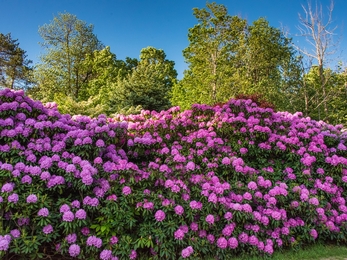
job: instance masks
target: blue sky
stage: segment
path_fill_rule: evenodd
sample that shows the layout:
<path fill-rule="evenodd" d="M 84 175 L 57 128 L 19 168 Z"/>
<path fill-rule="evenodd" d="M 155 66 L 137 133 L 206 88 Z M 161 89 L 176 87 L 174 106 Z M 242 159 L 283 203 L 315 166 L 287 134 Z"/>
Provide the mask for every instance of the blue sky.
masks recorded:
<path fill-rule="evenodd" d="M 38 43 L 42 40 L 38 33 L 39 26 L 50 23 L 55 15 L 65 11 L 75 15 L 81 20 L 94 25 L 94 32 L 103 44 L 110 47 L 112 52 L 120 59 L 127 57 L 138 58 L 142 48 L 149 46 L 164 50 L 169 60 L 175 61 L 177 70 L 180 78 L 187 67 L 182 56 L 182 50 L 188 46 L 188 29 L 194 26 L 197 22 L 192 12 L 193 7 L 202 8 L 206 6 L 206 0 L 0 0 L 0 33 L 11 33 L 13 39 L 18 39 L 21 48 L 27 51 L 28 58 L 37 63 L 42 49 Z M 298 12 L 303 13 L 301 5 L 307 5 L 307 0 L 220 0 L 216 3 L 225 4 L 230 15 L 239 15 L 250 23 L 260 17 L 265 17 L 273 27 L 285 27 L 300 46 L 305 43 L 304 38 L 293 37 L 299 32 L 295 26 L 299 25 Z M 347 54 L 343 52 L 346 41 L 343 37 L 346 18 L 347 0 L 334 0 L 335 6 L 333 14 L 334 24 L 339 28 L 335 31 L 340 39 L 339 51 L 343 53 L 339 58 L 346 63 Z M 324 10 L 329 4 L 331 0 L 321 0 Z"/>

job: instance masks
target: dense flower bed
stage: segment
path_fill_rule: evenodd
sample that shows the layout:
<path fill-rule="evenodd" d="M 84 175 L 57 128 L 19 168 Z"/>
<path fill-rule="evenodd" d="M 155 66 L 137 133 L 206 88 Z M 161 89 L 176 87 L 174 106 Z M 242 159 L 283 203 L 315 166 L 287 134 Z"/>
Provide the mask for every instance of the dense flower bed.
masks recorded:
<path fill-rule="evenodd" d="M 269 108 L 260 108 L 250 100 L 232 100 L 221 106 L 194 105 L 191 110 L 180 112 L 178 106 L 159 113 L 144 111 L 139 115 L 121 116 L 111 119 L 102 115 L 94 119 L 83 116 L 60 115 L 54 104 L 41 105 L 18 92 L 3 89 L 0 93 L 0 218 L 0 257 L 21 256 L 30 260 L 54 254 L 83 259 L 163 259 L 206 259 L 211 256 L 229 260 L 231 254 L 271 255 L 276 249 L 313 243 L 317 240 L 325 241 L 346 242 L 347 208 L 346 204 L 347 172 L 347 133 L 341 133 L 342 126 L 334 126 L 304 118 L 298 113 L 274 112 Z"/>

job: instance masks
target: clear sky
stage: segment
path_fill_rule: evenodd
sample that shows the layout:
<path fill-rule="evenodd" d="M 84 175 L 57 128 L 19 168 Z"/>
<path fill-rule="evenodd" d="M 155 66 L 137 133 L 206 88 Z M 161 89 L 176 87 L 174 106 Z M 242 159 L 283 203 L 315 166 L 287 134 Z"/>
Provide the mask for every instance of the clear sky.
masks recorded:
<path fill-rule="evenodd" d="M 149 46 L 164 50 L 169 60 L 175 61 L 177 70 L 180 78 L 187 67 L 182 56 L 182 50 L 188 46 L 187 31 L 198 22 L 193 15 L 192 7 L 202 8 L 206 6 L 206 0 L 0 0 L 0 32 L 4 34 L 11 33 L 13 39 L 18 39 L 21 48 L 27 52 L 28 58 L 37 63 L 42 49 L 38 43 L 42 40 L 38 33 L 39 26 L 50 23 L 57 14 L 64 11 L 76 15 L 78 19 L 94 25 L 94 32 L 102 43 L 106 46 L 110 46 L 112 52 L 120 59 L 127 57 L 138 58 L 142 48 Z M 307 0 L 218 0 L 217 4 L 224 4 L 228 9 L 229 15 L 239 15 L 250 23 L 260 17 L 264 17 L 269 21 L 271 26 L 279 28 L 284 26 L 289 32 L 291 37 L 301 45 L 305 42 L 304 38 L 293 37 L 298 33 L 298 12 L 303 13 L 301 4 L 307 5 Z M 347 0 L 334 0 L 335 6 L 333 14 L 334 25 L 338 26 L 336 32 L 340 42 L 341 59 L 346 65 L 347 59 L 347 54 L 343 52 L 347 41 L 343 38 L 345 29 L 347 6 Z M 320 0 L 325 12 L 325 7 L 329 6 L 330 0 Z M 310 0 L 314 4 L 316 0 Z"/>

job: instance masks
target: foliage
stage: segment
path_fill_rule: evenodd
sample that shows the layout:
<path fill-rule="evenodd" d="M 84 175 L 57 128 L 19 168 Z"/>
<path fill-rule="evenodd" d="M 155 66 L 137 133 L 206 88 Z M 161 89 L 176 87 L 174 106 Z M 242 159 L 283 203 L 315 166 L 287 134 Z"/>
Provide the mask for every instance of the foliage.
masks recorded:
<path fill-rule="evenodd" d="M 0 221 L 0 255 L 5 259 L 13 256 L 31 259 L 50 257 L 54 254 L 82 259 L 133 259 L 137 257 L 149 259 L 207 259 L 211 258 L 228 259 L 236 255 L 270 255 L 275 251 L 290 247 L 298 248 L 316 241 L 346 243 L 347 206 L 345 202 L 347 181 L 347 135 L 341 133 L 341 125 L 335 126 L 302 117 L 300 113 L 276 112 L 269 108 L 260 108 L 251 100 L 231 100 L 222 106 L 194 105 L 191 110 L 181 112 L 177 106 L 160 112 L 142 110 L 140 115 L 119 116 L 115 118 L 60 115 L 54 104 L 41 105 L 18 92 L 6 90 L 0 92 L 0 161 L 1 208 Z"/>
<path fill-rule="evenodd" d="M 22 49 L 19 46 L 18 40 L 12 39 L 11 34 L 5 34 L 0 33 L 0 87 L 4 88 L 19 89 L 26 89 L 31 82 L 31 77 L 32 67 L 29 65 L 33 62 L 27 59 L 26 52 Z"/>
<path fill-rule="evenodd" d="M 57 106 L 60 113 L 64 114 L 79 115 L 86 115 L 94 117 L 96 117 L 99 115 L 104 113 L 105 109 L 104 105 L 100 104 L 99 101 L 100 100 L 99 96 L 92 96 L 86 101 L 79 101 L 79 102 L 72 99 L 71 97 L 65 96 L 62 94 L 57 94 L 53 97 L 59 105 Z"/>
<path fill-rule="evenodd" d="M 189 45 L 183 52 L 184 57 L 190 68 L 184 72 L 184 78 L 174 86 L 173 92 L 172 103 L 188 109 L 192 103 L 214 104 L 220 102 L 224 102 L 238 94 L 247 94 L 262 93 L 267 100 L 271 100 L 276 106 L 282 109 L 287 108 L 289 104 L 287 96 L 290 92 L 290 86 L 300 81 L 300 69 L 298 61 L 295 57 L 296 53 L 291 44 L 291 39 L 287 38 L 280 30 L 270 26 L 266 19 L 261 18 L 248 25 L 246 20 L 236 16 L 229 16 L 226 6 L 208 2 L 207 9 L 194 8 L 194 14 L 198 21 L 197 25 L 190 29 L 188 35 Z"/>
<path fill-rule="evenodd" d="M 325 116 L 324 119 L 329 122 L 329 112 L 328 104 L 330 97 L 327 88 L 328 83 L 330 79 L 326 74 L 327 69 L 326 65 L 329 56 L 335 53 L 336 47 L 334 40 L 336 27 L 332 27 L 333 20 L 332 15 L 334 4 L 332 0 L 331 0 L 330 5 L 327 10 L 327 14 L 323 14 L 323 9 L 321 4 L 316 3 L 314 9 L 309 1 L 306 8 L 303 4 L 304 15 L 299 14 L 300 26 L 297 28 L 300 30 L 301 36 L 305 37 L 307 42 L 311 45 L 312 49 L 308 51 L 305 49 L 296 46 L 297 49 L 307 57 L 310 61 L 314 60 L 318 63 L 315 70 L 319 77 L 316 80 L 316 84 L 315 88 L 319 90 L 320 94 L 318 98 L 315 94 L 316 100 L 319 99 L 323 106 Z M 308 103 L 306 103 L 306 108 L 308 111 Z M 316 108 L 320 107 L 320 105 Z"/>
<path fill-rule="evenodd" d="M 264 18 L 260 18 L 252 23 L 254 24 L 248 26 L 248 33 L 246 39 L 246 44 L 241 48 L 245 48 L 242 58 L 244 61 L 243 66 L 239 71 L 242 79 L 247 79 L 246 83 L 241 82 L 239 94 L 251 94 L 262 93 L 265 99 L 270 101 L 279 109 L 284 110 L 288 110 L 290 106 L 288 95 L 294 90 L 296 85 L 301 81 L 302 77 L 300 73 L 300 64 L 295 50 L 292 46 L 292 40 L 284 35 L 282 31 L 269 25 L 269 22 Z M 298 110 L 290 110 L 295 112 Z"/>
<path fill-rule="evenodd" d="M 102 94 L 102 100 L 100 100 L 100 103 L 104 104 L 107 102 L 107 98 L 111 83 L 117 80 L 118 73 L 119 69 L 117 63 L 116 54 L 112 53 L 109 46 L 108 46 L 101 50 L 96 50 L 92 53 L 86 55 L 85 59 L 80 67 L 90 75 L 88 82 L 85 83 L 85 86 L 82 90 L 79 97 L 83 100 L 97 95 Z"/>
<path fill-rule="evenodd" d="M 346 100 L 347 96 L 347 91 L 345 83 L 346 81 L 346 75 L 340 71 L 333 71 L 330 69 L 324 69 L 324 77 L 326 81 L 324 88 L 325 93 L 324 96 L 320 83 L 319 68 L 316 66 L 312 66 L 312 67 L 305 77 L 306 80 L 309 87 L 313 92 L 310 96 L 310 102 L 309 106 L 310 112 L 310 116 L 315 119 L 320 120 L 328 121 L 335 124 L 340 123 L 346 124 L 347 122 L 344 118 L 346 114 L 347 108 Z M 326 102 L 326 108 L 324 103 Z"/>
<path fill-rule="evenodd" d="M 130 72 L 125 76 L 120 78 L 115 84 L 110 107 L 115 106 L 122 108 L 131 106 L 135 107 L 139 105 L 145 109 L 160 111 L 170 107 L 169 95 L 177 76 L 177 72 L 174 68 L 174 62 L 166 59 L 165 51 L 156 49 L 153 47 L 148 47 L 141 50 L 140 59 L 132 68 Z"/>
<path fill-rule="evenodd" d="M 172 103 L 188 109 L 192 103 L 203 103 L 212 104 L 217 102 L 226 101 L 235 94 L 237 88 L 231 86 L 239 86 L 236 72 L 236 68 L 240 65 L 240 59 L 238 50 L 245 40 L 246 21 L 236 16 L 231 16 L 227 14 L 227 10 L 225 6 L 214 3 L 208 3 L 207 6 L 210 10 L 194 8 L 193 13 L 199 23 L 189 30 L 188 34 L 189 46 L 183 51 L 183 55 L 190 68 L 184 72 L 184 78 L 177 84 L 175 84 L 173 91 Z"/>
<path fill-rule="evenodd" d="M 39 33 L 43 39 L 42 45 L 46 51 L 41 57 L 41 64 L 38 64 L 35 70 L 35 74 L 36 86 L 31 93 L 36 98 L 45 101 L 54 101 L 54 95 L 58 93 L 70 97 L 76 101 L 80 101 L 80 97 L 85 90 L 86 84 L 90 79 L 91 75 L 89 70 L 82 65 L 88 54 L 92 54 L 96 50 L 101 50 L 103 46 L 93 32 L 93 26 L 85 24 L 87 23 L 80 20 L 74 15 L 67 13 L 59 13 L 50 24 L 45 24 L 39 28 Z"/>
<path fill-rule="evenodd" d="M 117 109 L 117 113 L 113 114 L 112 117 L 116 117 L 118 115 L 131 115 L 140 114 L 143 109 L 139 104 L 138 106 L 134 107 L 135 106 L 130 106 Z"/>

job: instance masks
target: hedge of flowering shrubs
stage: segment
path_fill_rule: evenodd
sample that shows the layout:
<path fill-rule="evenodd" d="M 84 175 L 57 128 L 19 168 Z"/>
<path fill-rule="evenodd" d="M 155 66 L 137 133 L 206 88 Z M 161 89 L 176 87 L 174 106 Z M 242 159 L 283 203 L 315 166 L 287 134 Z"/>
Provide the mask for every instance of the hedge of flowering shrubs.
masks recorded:
<path fill-rule="evenodd" d="M 250 100 L 232 100 L 221 106 L 194 105 L 191 110 L 180 112 L 178 106 L 162 112 L 142 111 L 140 115 L 121 116 L 111 119 L 102 115 L 94 119 L 83 116 L 60 115 L 54 104 L 43 105 L 27 97 L 21 92 L 1 90 L 0 98 L 0 258 L 36 259 L 57 255 L 62 258 L 99 259 L 230 259 L 230 255 L 269 255 L 282 248 L 295 247 L 321 241 L 346 242 L 347 208 L 346 204 L 347 188 L 347 134 L 340 133 L 342 126 L 334 126 L 302 117 L 300 113 L 274 112 L 269 108 L 261 108 Z"/>

